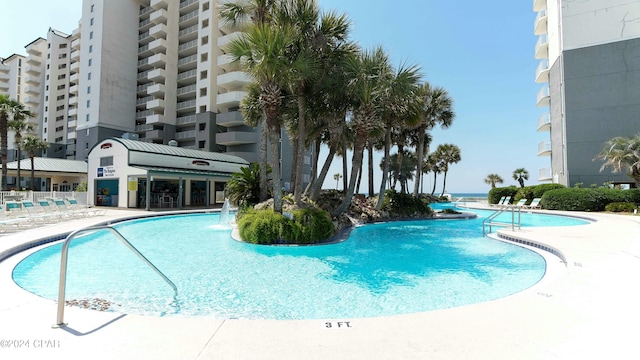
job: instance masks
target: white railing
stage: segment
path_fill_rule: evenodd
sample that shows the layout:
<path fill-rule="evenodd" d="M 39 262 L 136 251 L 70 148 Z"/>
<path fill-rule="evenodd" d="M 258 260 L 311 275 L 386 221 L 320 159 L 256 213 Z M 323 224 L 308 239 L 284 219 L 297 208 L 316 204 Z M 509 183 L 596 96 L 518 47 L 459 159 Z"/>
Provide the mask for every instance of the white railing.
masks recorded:
<path fill-rule="evenodd" d="M 87 203 L 87 192 L 73 192 L 51 191 L 0 191 L 0 201 L 3 205 L 7 201 L 18 201 L 25 200 L 37 203 L 39 200 L 60 198 L 67 199 L 76 199 L 79 204 L 86 205 Z"/>

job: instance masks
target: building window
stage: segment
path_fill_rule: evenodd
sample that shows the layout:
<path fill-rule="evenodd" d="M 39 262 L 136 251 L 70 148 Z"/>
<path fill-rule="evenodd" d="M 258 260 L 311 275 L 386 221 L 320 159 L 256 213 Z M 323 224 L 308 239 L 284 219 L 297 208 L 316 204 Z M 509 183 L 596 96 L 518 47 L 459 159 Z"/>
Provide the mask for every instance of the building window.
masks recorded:
<path fill-rule="evenodd" d="M 65 43 L 59 45 L 59 49 L 62 49 L 67 48 L 67 44 Z"/>
<path fill-rule="evenodd" d="M 91 80 L 91 72 L 89 72 L 87 76 L 87 80 Z"/>
<path fill-rule="evenodd" d="M 91 26 L 94 25 L 94 18 L 91 18 L 90 20 L 90 24 Z"/>
<path fill-rule="evenodd" d="M 89 148 L 89 144 L 87 143 L 85 143 L 85 149 L 88 149 Z"/>
<path fill-rule="evenodd" d="M 86 121 L 89 122 L 90 120 L 90 114 L 86 114 Z"/>
<path fill-rule="evenodd" d="M 88 86 L 87 89 L 87 94 L 90 94 L 91 92 L 91 86 Z"/>
<path fill-rule="evenodd" d="M 66 68 L 66 63 L 62 64 L 61 63 L 58 67 L 58 69 L 62 69 Z"/>
<path fill-rule="evenodd" d="M 59 95 L 58 97 L 57 95 L 57 100 L 63 100 L 65 99 L 65 95 Z"/>
<path fill-rule="evenodd" d="M 208 36 L 204 36 L 201 40 L 201 45 L 205 45 L 208 44 Z"/>
<path fill-rule="evenodd" d="M 209 2 L 205 2 L 202 7 L 202 11 L 205 11 L 209 9 Z"/>
<path fill-rule="evenodd" d="M 57 90 L 61 90 L 66 88 L 66 85 L 64 84 L 60 85 L 57 87 Z"/>
<path fill-rule="evenodd" d="M 201 62 L 205 62 L 208 61 L 208 53 L 205 53 L 201 54 Z"/>
<path fill-rule="evenodd" d="M 200 74 L 200 79 L 203 80 L 201 79 L 206 79 L 208 75 L 206 69 L 204 72 L 203 70 Z"/>
<path fill-rule="evenodd" d="M 96 6 L 92 4 L 90 8 L 90 12 L 93 13 L 94 11 L 94 6 Z"/>
<path fill-rule="evenodd" d="M 205 131 L 206 129 L 206 123 L 200 123 L 199 126 L 199 131 Z"/>
<path fill-rule="evenodd" d="M 63 105 L 61 105 L 57 107 L 56 110 L 57 111 L 64 110 L 65 106 Z"/>
<path fill-rule="evenodd" d="M 87 100 L 86 105 L 87 108 L 91 107 L 90 106 L 90 100 Z"/>
<path fill-rule="evenodd" d="M 50 68 L 50 64 L 47 64 L 46 69 L 49 70 Z"/>
<path fill-rule="evenodd" d="M 63 59 L 67 57 L 67 54 L 65 53 L 61 53 L 63 54 L 59 54 L 58 59 Z"/>
<path fill-rule="evenodd" d="M 204 141 L 199 141 L 199 142 L 198 148 L 200 149 L 204 149 L 205 147 L 205 143 L 207 143 L 203 140 Z"/>
<path fill-rule="evenodd" d="M 202 21 L 202 28 L 205 28 L 209 26 L 209 19 L 206 19 Z"/>
<path fill-rule="evenodd" d="M 58 126 L 60 127 L 56 127 L 55 131 L 58 132 L 62 131 L 64 130 L 64 126 Z"/>
<path fill-rule="evenodd" d="M 92 53 L 92 49 L 93 47 L 91 44 L 89 47 L 89 53 Z"/>
<path fill-rule="evenodd" d="M 61 137 L 56 137 L 54 142 L 61 142 L 63 139 L 62 135 Z"/>
<path fill-rule="evenodd" d="M 203 97 L 207 95 L 207 88 L 201 88 L 200 91 L 200 96 Z"/>
<path fill-rule="evenodd" d="M 89 59 L 88 62 L 88 66 L 91 66 L 92 64 L 92 59 Z"/>
<path fill-rule="evenodd" d="M 66 78 L 66 74 L 62 74 L 58 76 L 58 80 L 60 80 Z"/>
<path fill-rule="evenodd" d="M 93 32 L 92 30 L 89 34 L 89 39 L 93 39 Z"/>
<path fill-rule="evenodd" d="M 101 157 L 100 160 L 100 165 L 101 167 L 106 166 L 113 166 L 113 156 L 109 156 L 105 157 Z"/>

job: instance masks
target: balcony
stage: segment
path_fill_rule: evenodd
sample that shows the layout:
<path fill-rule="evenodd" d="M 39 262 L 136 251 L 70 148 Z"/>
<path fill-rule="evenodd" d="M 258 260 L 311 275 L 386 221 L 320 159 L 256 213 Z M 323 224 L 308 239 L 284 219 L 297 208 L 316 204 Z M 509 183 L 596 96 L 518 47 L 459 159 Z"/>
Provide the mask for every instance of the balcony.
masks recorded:
<path fill-rule="evenodd" d="M 148 65 L 155 67 L 160 67 L 164 68 L 164 67 L 166 63 L 166 55 L 163 53 L 159 53 L 153 55 L 148 58 Z"/>
<path fill-rule="evenodd" d="M 67 122 L 67 127 L 70 128 L 75 128 L 77 125 L 77 120 L 72 120 Z"/>
<path fill-rule="evenodd" d="M 157 24 L 166 23 L 167 21 L 168 16 L 167 15 L 167 11 L 164 9 L 160 9 L 156 11 L 155 11 L 150 15 L 149 20 L 152 24 Z"/>
<path fill-rule="evenodd" d="M 40 66 L 42 63 L 41 59 L 38 57 L 33 56 L 29 56 L 26 60 L 26 61 L 28 64 L 32 64 L 38 66 Z"/>
<path fill-rule="evenodd" d="M 189 116 L 185 116 L 177 118 L 176 122 L 176 126 L 182 127 L 187 126 L 191 126 L 195 125 L 197 116 L 195 115 L 187 115 Z"/>
<path fill-rule="evenodd" d="M 162 99 L 154 99 L 146 103 L 146 108 L 149 109 L 159 111 L 163 111 L 165 107 L 165 101 Z"/>
<path fill-rule="evenodd" d="M 217 100 L 216 102 L 218 106 L 225 107 L 230 107 L 239 106 L 241 100 L 248 94 L 244 91 L 231 91 L 229 92 L 217 95 Z"/>
<path fill-rule="evenodd" d="M 198 24 L 195 24 L 184 29 L 180 30 L 178 35 L 181 42 L 184 42 L 192 40 L 197 38 L 198 32 Z"/>
<path fill-rule="evenodd" d="M 547 17 L 546 8 L 545 10 L 539 11 L 534 21 L 534 33 L 535 35 L 539 35 L 546 34 L 547 32 Z"/>
<path fill-rule="evenodd" d="M 552 174 L 552 169 L 550 168 L 541 168 L 543 169 L 539 169 L 539 172 L 538 181 L 550 181 L 553 179 Z"/>
<path fill-rule="evenodd" d="M 136 120 L 146 120 L 147 118 L 147 116 L 155 114 L 150 110 L 144 110 L 142 111 L 137 111 L 136 114 Z"/>
<path fill-rule="evenodd" d="M 78 109 L 76 108 L 72 108 L 74 109 L 69 109 L 68 111 L 68 115 L 69 117 L 73 116 L 77 116 L 78 114 Z"/>
<path fill-rule="evenodd" d="M 217 44 L 219 48 L 223 49 L 232 41 L 242 36 L 242 32 L 237 31 L 226 35 L 222 36 L 218 38 Z"/>
<path fill-rule="evenodd" d="M 547 0 L 533 0 L 533 11 L 535 11 L 537 12 L 547 8 Z"/>
<path fill-rule="evenodd" d="M 73 94 L 70 94 L 69 99 L 69 105 L 77 105 L 78 103 L 78 96 L 73 96 Z"/>
<path fill-rule="evenodd" d="M 538 59 L 548 58 L 548 43 L 547 36 L 545 35 L 540 35 L 537 42 L 536 43 L 535 48 L 535 52 L 534 56 L 537 60 Z"/>
<path fill-rule="evenodd" d="M 32 86 L 30 85 L 25 87 L 25 92 L 26 94 L 39 95 L 40 93 L 40 87 L 38 86 Z"/>
<path fill-rule="evenodd" d="M 77 84 L 79 79 L 79 74 L 77 73 L 75 73 L 69 77 L 69 82 L 72 84 Z"/>
<path fill-rule="evenodd" d="M 144 134 L 145 136 L 144 137 L 149 140 L 163 140 L 164 138 L 164 130 L 159 129 L 155 129 L 155 130 L 148 131 Z"/>
<path fill-rule="evenodd" d="M 147 96 L 145 97 L 136 99 L 136 106 L 142 106 L 142 105 L 146 106 L 146 103 L 154 98 L 151 96 Z"/>
<path fill-rule="evenodd" d="M 41 73 L 39 66 L 29 65 L 27 65 L 25 69 L 25 72 L 29 74 L 32 74 L 37 75 Z"/>
<path fill-rule="evenodd" d="M 69 71 L 73 73 L 78 71 L 80 66 L 80 63 L 78 62 L 72 62 L 69 69 L 71 70 Z"/>
<path fill-rule="evenodd" d="M 177 97 L 191 97 L 195 96 L 197 86 L 193 84 L 192 85 L 184 86 L 177 89 L 177 94 L 176 92 Z"/>
<path fill-rule="evenodd" d="M 188 42 L 180 44 L 178 48 L 178 51 L 181 57 L 196 53 L 197 51 L 198 40 L 193 40 Z"/>
<path fill-rule="evenodd" d="M 236 71 L 240 69 L 240 62 L 235 62 L 233 61 L 233 57 L 230 55 L 220 55 L 217 60 L 217 64 L 218 66 L 226 71 Z"/>
<path fill-rule="evenodd" d="M 164 115 L 162 114 L 157 114 L 150 111 L 151 113 L 150 115 L 146 116 L 146 123 L 149 124 L 160 123 L 164 123 L 165 121 Z"/>
<path fill-rule="evenodd" d="M 25 83 L 35 85 L 40 85 L 39 76 L 35 76 L 29 75 L 25 77 Z"/>
<path fill-rule="evenodd" d="M 69 87 L 69 93 L 72 94 L 78 94 L 78 85 L 74 85 Z"/>
<path fill-rule="evenodd" d="M 176 110 L 179 111 L 195 111 L 196 104 L 196 100 L 186 100 L 188 101 L 179 102 L 177 103 Z"/>
<path fill-rule="evenodd" d="M 80 50 L 75 50 L 73 51 L 72 51 L 70 56 L 71 60 L 78 60 L 80 57 Z"/>
<path fill-rule="evenodd" d="M 76 39 L 74 39 L 71 43 L 71 48 L 74 50 L 78 50 L 80 47 L 80 39 L 78 38 Z"/>
<path fill-rule="evenodd" d="M 39 97 L 37 96 L 26 96 L 24 99 L 24 103 L 28 105 L 38 105 L 39 103 Z"/>
<path fill-rule="evenodd" d="M 26 48 L 27 55 L 28 54 L 32 56 L 36 56 L 38 57 L 42 56 L 42 51 L 40 50 L 37 42 L 34 42 Z"/>
<path fill-rule="evenodd" d="M 164 81 L 166 77 L 166 73 L 165 69 L 159 68 L 149 71 L 149 72 L 147 76 L 148 79 L 157 82 L 164 82 Z"/>
<path fill-rule="evenodd" d="M 550 156 L 551 154 L 551 143 L 548 141 L 543 141 L 538 144 L 538 156 Z"/>
<path fill-rule="evenodd" d="M 545 83 L 549 82 L 549 63 L 547 59 L 542 59 L 537 67 L 536 72 L 535 82 L 538 83 Z"/>
<path fill-rule="evenodd" d="M 193 25 L 197 23 L 198 17 L 198 9 L 195 10 L 179 17 L 179 23 L 182 28 Z"/>
<path fill-rule="evenodd" d="M 550 102 L 549 87 L 547 86 L 543 86 L 539 91 L 537 95 L 537 101 L 536 106 L 539 107 L 544 107 L 549 106 Z"/>
<path fill-rule="evenodd" d="M 190 131 L 176 132 L 176 140 L 195 139 L 196 135 L 196 131 L 194 130 L 188 130 Z"/>
<path fill-rule="evenodd" d="M 543 132 L 550 131 L 551 127 L 550 113 L 546 113 L 541 115 L 538 119 L 538 124 L 537 131 L 539 132 Z"/>
<path fill-rule="evenodd" d="M 187 11 L 195 9 L 193 8 L 197 9 L 197 6 L 198 0 L 184 0 L 180 2 L 179 9 L 182 11 Z"/>
<path fill-rule="evenodd" d="M 234 131 L 230 131 L 232 132 L 218 133 L 216 135 L 216 143 L 227 146 L 236 145 L 249 144 L 253 144 L 258 142 L 258 133 L 254 132 Z"/>
<path fill-rule="evenodd" d="M 9 88 L 9 84 L 7 82 L 1 81 L 0 82 L 0 89 L 6 92 Z"/>
<path fill-rule="evenodd" d="M 195 80 L 197 74 L 197 70 L 196 69 L 192 69 L 194 70 L 191 70 L 179 73 L 177 77 L 178 82 L 183 81 Z"/>
<path fill-rule="evenodd" d="M 197 67 L 197 61 L 198 55 L 194 54 L 189 56 L 181 58 L 178 61 L 178 68 L 180 72 L 187 70 L 193 69 Z"/>
<path fill-rule="evenodd" d="M 67 140 L 71 140 L 76 139 L 77 135 L 76 131 L 72 131 L 67 133 Z"/>
<path fill-rule="evenodd" d="M 150 2 L 150 6 L 154 9 L 166 9 L 168 5 L 166 0 L 151 0 Z"/>
<path fill-rule="evenodd" d="M 154 53 L 162 53 L 166 51 L 167 47 L 167 42 L 166 40 L 161 38 L 162 39 L 157 39 L 149 43 L 149 50 L 153 52 Z"/>
<path fill-rule="evenodd" d="M 166 38 L 167 32 L 167 25 L 163 24 L 159 24 L 152 26 L 149 30 L 149 35 L 154 38 L 157 39 L 162 38 Z"/>
<path fill-rule="evenodd" d="M 158 95 L 162 95 L 166 93 L 166 87 L 164 84 L 158 83 L 150 83 L 151 85 L 146 88 L 146 94 L 151 95 L 157 96 Z"/>
<path fill-rule="evenodd" d="M 233 90 L 242 88 L 247 84 L 251 82 L 250 76 L 246 73 L 242 71 L 234 71 L 218 75 L 217 80 L 217 85 L 222 88 L 228 90 Z"/>
<path fill-rule="evenodd" d="M 232 111 L 227 113 L 217 114 L 216 117 L 216 124 L 220 126 L 229 127 L 244 125 L 244 121 L 242 115 L 240 111 Z"/>

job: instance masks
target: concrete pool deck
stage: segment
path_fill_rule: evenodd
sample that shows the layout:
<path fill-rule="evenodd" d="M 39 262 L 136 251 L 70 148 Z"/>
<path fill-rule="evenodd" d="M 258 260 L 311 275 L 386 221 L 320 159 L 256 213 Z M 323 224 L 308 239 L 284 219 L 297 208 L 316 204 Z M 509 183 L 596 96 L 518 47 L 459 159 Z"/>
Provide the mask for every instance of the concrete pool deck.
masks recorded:
<path fill-rule="evenodd" d="M 566 227 L 543 227 L 498 231 L 502 235 L 544 244 L 561 252 L 567 261 L 566 266 L 556 256 L 547 256 L 550 275 L 531 288 L 503 299 L 449 309 L 390 317 L 287 321 L 265 320 L 224 320 L 168 317 L 164 318 L 101 312 L 70 307 L 65 308 L 66 328 L 52 329 L 56 319 L 56 305 L 54 301 L 43 299 L 21 289 L 11 279 L 12 268 L 24 257 L 25 252 L 0 262 L 0 359 L 66 358 L 117 359 L 452 359 L 625 359 L 638 358 L 637 327 L 640 317 L 640 217 L 608 214 L 552 212 L 580 216 L 597 220 L 589 225 Z M 149 213 L 114 209 L 103 216 L 80 219 L 0 236 L 0 252 L 28 241 L 115 219 Z"/>

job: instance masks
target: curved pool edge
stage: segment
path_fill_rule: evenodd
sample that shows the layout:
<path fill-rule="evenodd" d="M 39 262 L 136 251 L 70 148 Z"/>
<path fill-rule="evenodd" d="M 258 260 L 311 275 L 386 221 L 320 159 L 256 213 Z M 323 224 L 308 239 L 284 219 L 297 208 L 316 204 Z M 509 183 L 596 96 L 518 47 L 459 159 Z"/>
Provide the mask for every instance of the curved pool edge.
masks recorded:
<path fill-rule="evenodd" d="M 636 238 L 640 228 L 640 218 L 628 218 L 603 214 L 585 214 L 597 218 L 597 222 L 569 230 L 565 228 L 529 228 L 515 231 L 499 230 L 507 236 L 511 235 L 553 246 L 563 253 L 567 260 L 567 273 L 552 282 L 541 283 L 526 291 L 493 301 L 436 311 L 379 318 L 287 321 L 275 320 L 230 320 L 163 318 L 103 313 L 70 308 L 68 312 L 69 330 L 65 331 L 50 329 L 55 317 L 54 302 L 31 295 L 30 301 L 21 303 L 6 295 L 0 298 L 0 319 L 13 325 L 0 331 L 0 338 L 51 339 L 64 346 L 67 357 L 77 358 L 91 354 L 96 358 L 123 357 L 187 358 L 278 358 L 293 359 L 312 355 L 315 359 L 341 355 L 347 358 L 460 358 L 469 356 L 499 359 L 521 358 L 548 359 L 575 357 L 626 357 L 636 351 L 634 334 L 625 330 L 627 326 L 640 320 L 640 315 L 635 309 L 640 297 L 635 290 L 636 274 L 640 273 L 640 246 Z M 33 349 L 10 349 L 2 352 L 10 357 L 27 357 Z M 0 275 L 6 281 L 6 272 L 3 268 Z"/>

